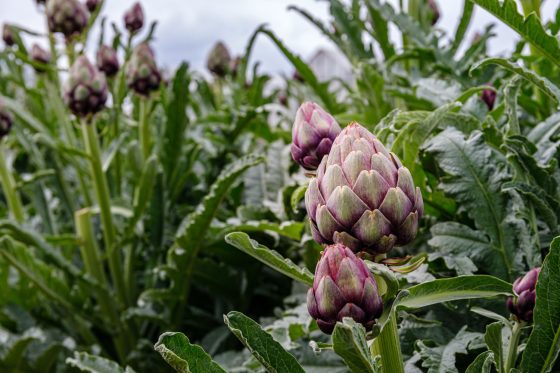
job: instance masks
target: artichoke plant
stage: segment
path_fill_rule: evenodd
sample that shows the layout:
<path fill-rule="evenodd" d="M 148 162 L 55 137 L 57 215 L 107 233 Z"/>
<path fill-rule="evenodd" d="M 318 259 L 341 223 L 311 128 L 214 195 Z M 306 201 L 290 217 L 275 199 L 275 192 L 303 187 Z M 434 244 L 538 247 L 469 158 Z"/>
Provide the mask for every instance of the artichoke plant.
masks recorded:
<path fill-rule="evenodd" d="M 70 69 L 68 81 L 65 90 L 65 101 L 68 106 L 75 115 L 80 117 L 84 117 L 91 114 L 95 114 L 103 108 L 107 99 L 108 91 L 106 80 L 104 74 L 100 72 L 91 64 L 86 56 L 82 55 L 75 62 Z"/>
<path fill-rule="evenodd" d="M 8 24 L 4 24 L 3 27 L 2 36 L 4 43 L 8 46 L 12 46 L 15 44 L 15 40 L 13 31 L 12 26 Z"/>
<path fill-rule="evenodd" d="M 13 123 L 13 119 L 11 115 L 5 108 L 2 102 L 0 100 L 0 140 L 10 133 Z"/>
<path fill-rule="evenodd" d="M 49 0 L 46 5 L 46 13 L 48 21 L 48 25 L 51 32 L 58 32 L 64 34 L 67 39 L 82 32 L 86 27 L 88 20 L 88 11 L 83 3 L 76 0 Z"/>
<path fill-rule="evenodd" d="M 45 70 L 40 66 L 41 65 L 44 65 L 49 63 L 51 59 L 51 55 L 50 52 L 44 49 L 40 46 L 37 44 L 33 44 L 30 54 L 31 60 L 35 62 L 39 65 L 35 65 L 34 67 L 37 72 L 41 72 Z"/>
<path fill-rule="evenodd" d="M 219 77 L 224 77 L 229 71 L 230 66 L 231 62 L 231 57 L 228 49 L 223 42 L 217 42 L 212 49 L 209 54 L 207 60 L 207 66 L 208 70 L 214 74 Z"/>
<path fill-rule="evenodd" d="M 324 333 L 331 334 L 337 321 L 341 321 L 345 317 L 349 317 L 362 324 L 366 329 L 370 329 L 383 311 L 383 305 L 376 282 L 363 260 L 357 257 L 349 248 L 339 244 L 326 246 L 316 267 L 313 287 L 307 292 L 307 303 L 309 314 L 316 320 L 319 327 Z"/>
<path fill-rule="evenodd" d="M 416 236 L 419 220 L 423 213 L 423 202 L 419 187 L 415 188 L 411 174 L 402 164 L 396 155 L 389 152 L 379 140 L 365 128 L 356 123 L 352 123 L 341 132 L 335 140 L 329 154 L 323 158 L 317 171 L 317 176 L 311 180 L 305 195 L 306 208 L 310 218 L 313 237 L 318 243 L 325 244 L 341 243 L 350 248 L 355 252 L 366 251 L 374 255 L 388 252 L 396 245 L 403 245 L 412 241 Z"/>
<path fill-rule="evenodd" d="M 324 156 L 328 154 L 335 139 L 342 130 L 336 120 L 320 106 L 313 102 L 305 102 L 298 108 L 294 124 L 292 128 L 292 139 L 291 150 L 292 158 L 304 168 L 308 170 L 316 170 Z"/>
<path fill-rule="evenodd" d="M 152 91 L 157 90 L 161 81 L 161 74 L 156 65 L 154 54 L 148 43 L 142 43 L 135 48 L 130 61 L 127 67 L 127 83 L 129 87 L 139 94 L 145 96 L 149 95 Z"/>
<path fill-rule="evenodd" d="M 517 297 L 508 297 L 507 302 L 507 307 L 511 314 L 520 321 L 531 322 L 533 317 L 533 310 L 535 306 L 536 298 L 536 286 L 541 267 L 536 267 L 528 272 L 523 276 L 518 278 L 513 284 L 513 290 Z"/>
<path fill-rule="evenodd" d="M 143 27 L 144 23 L 144 13 L 141 4 L 137 2 L 124 14 L 124 21 L 126 29 L 132 34 L 136 33 Z"/>
<path fill-rule="evenodd" d="M 481 97 L 482 101 L 487 105 L 489 111 L 493 109 L 496 98 L 497 95 L 495 90 L 487 89 L 482 91 Z M 492 84 L 488 83 L 487 86 L 492 86 Z"/>
<path fill-rule="evenodd" d="M 96 64 L 98 69 L 103 72 L 109 77 L 113 77 L 118 71 L 120 66 L 118 58 L 117 53 L 114 49 L 106 45 L 102 45 L 97 52 L 96 57 Z"/>

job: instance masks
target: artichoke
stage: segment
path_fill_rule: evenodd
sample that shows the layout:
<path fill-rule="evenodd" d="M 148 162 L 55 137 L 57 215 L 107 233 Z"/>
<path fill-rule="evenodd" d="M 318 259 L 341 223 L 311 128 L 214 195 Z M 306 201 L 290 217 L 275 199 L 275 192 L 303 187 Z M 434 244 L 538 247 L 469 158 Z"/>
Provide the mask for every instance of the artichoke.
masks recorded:
<path fill-rule="evenodd" d="M 142 43 L 135 48 L 130 61 L 127 67 L 127 85 L 137 93 L 141 95 L 147 96 L 153 91 L 158 89 L 161 81 L 161 74 L 156 65 L 153 51 L 147 43 Z"/>
<path fill-rule="evenodd" d="M 336 120 L 320 106 L 313 102 L 306 102 L 301 105 L 297 111 L 295 121 L 292 130 L 292 139 L 291 150 L 292 158 L 307 170 L 316 170 L 324 156 L 328 154 L 335 139 L 342 130 Z"/>
<path fill-rule="evenodd" d="M 44 68 L 40 65 L 45 65 L 49 63 L 51 59 L 51 55 L 50 52 L 44 49 L 37 44 L 33 44 L 30 54 L 31 60 L 39 65 L 34 66 L 35 70 L 38 72 L 44 72 Z"/>
<path fill-rule="evenodd" d="M 96 10 L 99 5 L 101 1 L 102 0 L 86 0 L 85 4 L 88 10 L 92 13 Z"/>
<path fill-rule="evenodd" d="M 65 90 L 65 101 L 69 108 L 76 116 L 83 117 L 91 114 L 95 114 L 103 108 L 107 99 L 108 91 L 106 80 L 104 74 L 97 70 L 90 62 L 86 56 L 82 55 L 75 62 L 72 66 L 69 73 L 69 78 Z"/>
<path fill-rule="evenodd" d="M 513 290 L 517 297 L 508 297 L 506 304 L 509 311 L 520 321 L 531 322 L 533 317 L 533 310 L 535 306 L 536 298 L 536 286 L 540 270 L 540 266 L 531 270 L 523 276 L 517 279 L 513 284 Z"/>
<path fill-rule="evenodd" d="M 4 24 L 3 27 L 2 37 L 4 42 L 7 46 L 13 46 L 15 43 L 15 39 L 13 30 L 11 25 L 8 24 Z"/>
<path fill-rule="evenodd" d="M 440 12 L 439 7 L 436 1 L 434 0 L 428 0 L 428 7 L 430 8 L 431 14 L 431 22 L 432 26 L 436 24 L 438 21 L 440 17 Z"/>
<path fill-rule="evenodd" d="M 113 77 L 118 71 L 120 66 L 118 58 L 117 53 L 114 49 L 106 45 L 102 45 L 97 52 L 96 57 L 96 64 L 98 69 L 106 74 L 106 76 Z"/>
<path fill-rule="evenodd" d="M 348 248 L 340 244 L 336 244 L 326 247 L 316 267 L 313 287 L 307 292 L 307 303 L 309 314 L 316 320 L 319 327 L 324 333 L 331 334 L 337 321 L 341 321 L 345 317 L 349 317 L 360 323 L 369 331 L 383 310 L 383 304 L 374 278 L 363 261 L 359 258 Z"/>
<path fill-rule="evenodd" d="M 212 73 L 219 77 L 224 77 L 229 71 L 231 61 L 231 57 L 228 49 L 224 43 L 220 41 L 216 43 L 210 52 L 207 59 L 207 69 Z"/>
<path fill-rule="evenodd" d="M 144 12 L 141 4 L 137 2 L 124 14 L 124 21 L 126 29 L 132 34 L 136 33 L 143 27 L 144 23 Z"/>
<path fill-rule="evenodd" d="M 407 168 L 403 166 L 395 154 L 389 152 L 377 138 L 366 129 L 357 123 L 352 123 L 341 132 L 335 140 L 329 154 L 323 158 L 317 171 L 317 176 L 311 180 L 305 195 L 305 204 L 311 223 L 311 228 L 314 239 L 321 244 L 341 243 L 350 248 L 355 252 L 366 251 L 374 255 L 388 252 L 396 245 L 403 245 L 412 241 L 416 236 L 419 220 L 423 213 L 423 201 L 419 188 L 415 188 L 411 174 Z"/>
<path fill-rule="evenodd" d="M 54 33 L 59 32 L 63 34 L 68 38 L 81 33 L 86 27 L 88 20 L 88 12 L 84 4 L 83 4 L 77 0 L 49 0 L 46 5 L 46 13 L 48 21 L 49 30 Z"/>
<path fill-rule="evenodd" d="M 482 101 L 487 105 L 489 111 L 493 109 L 497 94 L 494 90 L 486 89 L 488 90 L 483 90 L 481 97 Z M 487 84 L 488 86 L 492 86 L 492 84 L 488 83 Z"/>
<path fill-rule="evenodd" d="M 13 123 L 13 119 L 11 115 L 5 108 L 2 102 L 0 100 L 0 140 L 10 133 Z"/>

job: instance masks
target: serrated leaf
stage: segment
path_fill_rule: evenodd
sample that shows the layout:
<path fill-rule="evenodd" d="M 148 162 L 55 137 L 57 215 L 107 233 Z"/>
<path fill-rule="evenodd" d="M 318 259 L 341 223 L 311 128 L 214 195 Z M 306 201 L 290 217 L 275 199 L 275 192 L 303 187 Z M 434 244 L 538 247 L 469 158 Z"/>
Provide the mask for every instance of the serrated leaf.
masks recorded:
<path fill-rule="evenodd" d="M 333 347 L 334 351 L 341 357 L 342 357 L 352 372 L 357 373 L 367 372 L 372 373 L 378 372 L 376 361 L 373 360 L 367 344 L 365 330 L 362 325 L 357 323 L 352 318 L 344 318 L 342 322 L 338 322 L 335 327 L 332 335 Z"/>
<path fill-rule="evenodd" d="M 244 344 L 258 361 L 271 373 L 306 373 L 292 354 L 283 349 L 281 345 L 272 338 L 272 336 L 263 330 L 260 325 L 240 312 L 233 311 L 224 316 L 224 321 L 233 334 Z"/>
<path fill-rule="evenodd" d="M 91 355 L 87 353 L 83 352 L 75 352 L 73 358 L 67 358 L 66 361 L 67 364 L 80 370 L 84 372 L 93 373 L 134 373 L 135 371 L 131 368 L 127 366 L 126 370 L 119 366 L 119 364 L 113 361 L 99 356 Z"/>
<path fill-rule="evenodd" d="M 493 360 L 493 353 L 490 351 L 485 351 L 476 357 L 474 361 L 467 367 L 465 373 L 491 373 L 492 366 Z"/>
<path fill-rule="evenodd" d="M 204 350 L 202 347 L 190 343 L 188 337 L 181 333 L 168 332 L 161 335 L 154 347 L 157 352 L 162 356 L 164 360 L 178 372 L 183 373 L 196 373 L 200 372 L 217 373 L 227 372 L 215 362 L 212 359 Z"/>

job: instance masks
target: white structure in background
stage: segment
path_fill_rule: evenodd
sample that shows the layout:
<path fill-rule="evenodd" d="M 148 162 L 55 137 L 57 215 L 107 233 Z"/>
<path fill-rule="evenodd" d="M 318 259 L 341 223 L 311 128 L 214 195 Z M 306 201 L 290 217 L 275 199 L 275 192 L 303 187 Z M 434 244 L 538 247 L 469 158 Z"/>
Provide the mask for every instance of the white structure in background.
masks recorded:
<path fill-rule="evenodd" d="M 351 65 L 345 57 L 338 51 L 321 48 L 317 50 L 307 62 L 320 81 L 324 81 L 332 79 L 340 79 L 348 83 L 352 82 L 352 69 Z"/>

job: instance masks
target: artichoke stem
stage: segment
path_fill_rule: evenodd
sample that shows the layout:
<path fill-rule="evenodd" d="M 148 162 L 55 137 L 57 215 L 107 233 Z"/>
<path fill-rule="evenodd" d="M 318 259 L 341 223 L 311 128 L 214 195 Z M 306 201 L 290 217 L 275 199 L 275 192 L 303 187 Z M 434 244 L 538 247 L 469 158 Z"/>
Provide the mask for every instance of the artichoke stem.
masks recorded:
<path fill-rule="evenodd" d="M 18 193 L 16 189 L 16 184 L 13 175 L 11 171 L 8 167 L 5 157 L 5 148 L 4 144 L 0 144 L 0 181 L 2 185 L 3 191 L 8 204 L 9 209 L 15 219 L 19 223 L 24 223 L 24 212 L 22 204 Z"/>
<path fill-rule="evenodd" d="M 521 333 L 522 328 L 524 323 L 515 320 L 512 330 L 512 334 L 509 345 L 507 359 L 505 363 L 505 372 L 508 372 L 515 367 L 515 364 L 517 356 L 517 350 Z"/>
<path fill-rule="evenodd" d="M 396 314 L 395 312 L 391 312 L 390 318 L 378 337 L 372 342 L 371 351 L 374 356 L 379 355 L 381 356 L 381 361 L 383 373 L 404 373 L 404 369 L 399 337 L 398 332 Z"/>
<path fill-rule="evenodd" d="M 148 123 L 149 111 L 149 100 L 146 98 L 140 96 L 139 107 L 139 140 L 142 148 L 143 160 L 145 161 L 149 158 L 150 154 L 150 148 L 151 144 L 150 137 L 150 128 Z"/>

